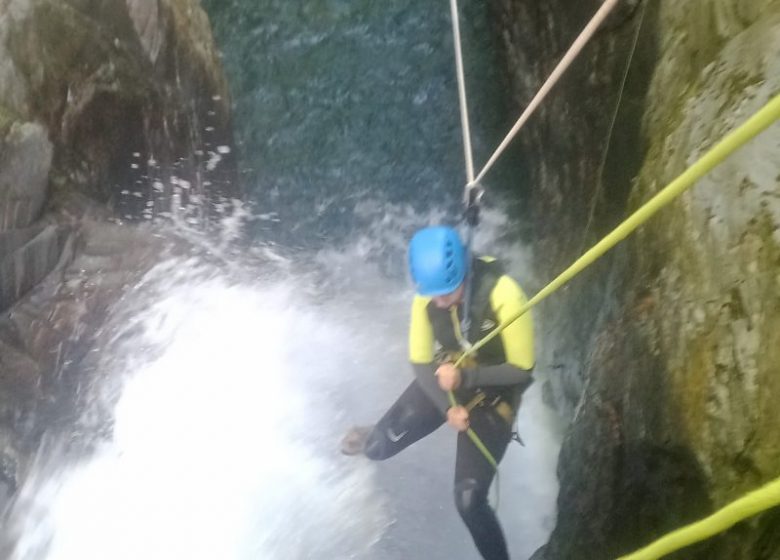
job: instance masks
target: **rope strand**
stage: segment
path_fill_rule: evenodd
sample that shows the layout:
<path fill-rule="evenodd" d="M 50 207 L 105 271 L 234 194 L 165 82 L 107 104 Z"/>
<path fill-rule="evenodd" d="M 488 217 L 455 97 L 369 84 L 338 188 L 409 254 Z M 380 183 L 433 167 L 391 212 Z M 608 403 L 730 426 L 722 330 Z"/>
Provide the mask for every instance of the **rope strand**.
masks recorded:
<path fill-rule="evenodd" d="M 461 44 L 461 39 L 459 21 L 459 12 L 457 4 L 457 0 L 450 0 L 451 14 L 458 86 L 462 134 L 467 178 L 468 184 L 474 183 L 474 169 L 470 129 L 463 62 Z M 468 203 L 468 187 L 465 195 L 464 203 Z"/>
<path fill-rule="evenodd" d="M 617 4 L 619 0 L 606 0 L 577 38 L 526 108 L 510 131 L 494 152 L 472 183 L 479 183 L 525 124 L 563 74 L 593 36 L 598 28 Z"/>

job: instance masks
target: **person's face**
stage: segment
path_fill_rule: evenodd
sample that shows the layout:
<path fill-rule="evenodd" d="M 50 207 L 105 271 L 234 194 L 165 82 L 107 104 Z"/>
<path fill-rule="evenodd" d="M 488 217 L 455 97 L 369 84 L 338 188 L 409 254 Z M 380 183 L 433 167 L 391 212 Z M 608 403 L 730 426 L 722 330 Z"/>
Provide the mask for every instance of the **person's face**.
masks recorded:
<path fill-rule="evenodd" d="M 464 290 L 464 284 L 462 284 L 455 290 L 447 294 L 432 297 L 432 300 L 437 307 L 441 309 L 448 309 L 460 303 Z"/>

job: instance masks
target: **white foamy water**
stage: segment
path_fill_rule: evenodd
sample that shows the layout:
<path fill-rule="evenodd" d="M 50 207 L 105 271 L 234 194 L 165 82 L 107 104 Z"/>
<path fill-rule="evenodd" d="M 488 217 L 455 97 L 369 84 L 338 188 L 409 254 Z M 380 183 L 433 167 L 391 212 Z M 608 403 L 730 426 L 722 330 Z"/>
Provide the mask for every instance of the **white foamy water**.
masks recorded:
<path fill-rule="evenodd" d="M 37 558 L 41 540 L 51 538 L 45 559 L 302 558 L 324 554 L 326 558 L 360 552 L 376 538 L 384 524 L 381 496 L 372 483 L 370 469 L 318 448 L 320 438 L 336 439 L 333 404 L 315 389 L 318 379 L 329 378 L 341 364 L 338 355 L 331 355 L 334 343 L 344 337 L 343 328 L 300 307 L 292 286 L 232 286 L 219 277 L 193 284 L 171 284 L 170 293 L 150 306 L 143 316 L 144 335 L 132 343 L 140 352 L 117 405 L 113 439 L 96 457 L 51 481 L 41 491 L 47 527 L 41 527 L 41 519 L 27 518 L 16 558 Z M 345 510 L 361 511 L 360 518 L 342 515 Z M 143 352 L 159 353 L 145 364 Z M 331 528 L 325 541 L 322 524 Z"/>
<path fill-rule="evenodd" d="M 378 233 L 316 255 L 322 274 L 303 274 L 295 261 L 286 260 L 273 279 L 247 281 L 246 269 L 240 278 L 191 259 L 162 263 L 152 271 L 134 297 L 152 298 L 127 321 L 128 338 L 119 348 L 128 355 L 106 358 L 125 382 L 116 406 L 113 436 L 97 453 L 76 465 L 43 464 L 23 488 L 7 529 L 17 536 L 12 560 L 323 559 L 476 558 L 476 552 L 452 505 L 451 488 L 454 465 L 454 434 L 447 426 L 390 461 L 379 464 L 339 455 L 338 440 L 349 424 L 375 422 L 413 378 L 406 363 L 406 330 L 411 292 L 401 276 L 390 278 L 371 259 L 380 248 L 402 263 L 402 247 L 387 245 Z M 528 447 L 512 446 L 501 468 L 501 517 L 515 558 L 526 557 L 545 542 L 555 518 L 555 464 L 560 438 L 553 415 L 541 404 L 539 383 L 528 392 L 518 423 Z M 524 267 L 517 247 L 506 247 L 515 269 Z M 396 220 L 384 226 L 403 244 Z M 262 265 L 256 278 L 270 276 Z"/>

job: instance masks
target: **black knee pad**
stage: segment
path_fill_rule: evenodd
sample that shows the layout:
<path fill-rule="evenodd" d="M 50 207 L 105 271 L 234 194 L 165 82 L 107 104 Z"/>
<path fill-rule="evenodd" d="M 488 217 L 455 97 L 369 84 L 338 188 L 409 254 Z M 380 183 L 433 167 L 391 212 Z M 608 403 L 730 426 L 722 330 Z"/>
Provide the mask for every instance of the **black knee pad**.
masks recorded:
<path fill-rule="evenodd" d="M 408 429 L 417 413 L 415 407 L 407 405 L 399 409 L 393 421 L 393 426 L 399 431 Z"/>
<path fill-rule="evenodd" d="M 474 478 L 467 478 L 456 483 L 454 490 L 455 503 L 458 511 L 462 517 L 466 518 L 478 510 L 486 504 L 487 500 L 487 491 Z"/>

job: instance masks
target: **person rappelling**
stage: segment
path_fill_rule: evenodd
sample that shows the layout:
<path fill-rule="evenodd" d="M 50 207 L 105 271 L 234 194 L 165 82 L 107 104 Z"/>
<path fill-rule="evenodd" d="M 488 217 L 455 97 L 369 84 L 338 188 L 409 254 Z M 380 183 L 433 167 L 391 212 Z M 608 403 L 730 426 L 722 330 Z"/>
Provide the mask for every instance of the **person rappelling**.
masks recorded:
<path fill-rule="evenodd" d="M 473 428 L 496 463 L 501 460 L 513 434 L 512 428 L 523 393 L 532 382 L 534 359 L 532 316 L 527 314 L 515 321 L 475 353 L 465 358 L 460 368 L 455 365 L 470 340 L 477 340 L 516 313 L 526 302 L 526 296 L 518 284 L 504 272 L 500 263 L 491 257 L 471 256 L 456 230 L 445 226 L 421 228 L 413 237 L 408 248 L 409 269 L 417 292 L 412 302 L 408 352 L 415 379 L 373 428 L 353 428 L 342 441 L 342 452 L 351 455 L 363 454 L 371 460 L 380 461 L 390 458 L 446 423 L 457 431 L 454 495 L 456 506 L 480 553 L 487 560 L 509 559 L 505 538 L 497 517 L 488 501 L 489 489 L 496 473 L 496 467 L 467 435 L 467 430 Z M 464 317 L 470 317 L 468 332 L 461 331 Z M 448 399 L 448 392 L 452 393 L 454 401 Z"/>

